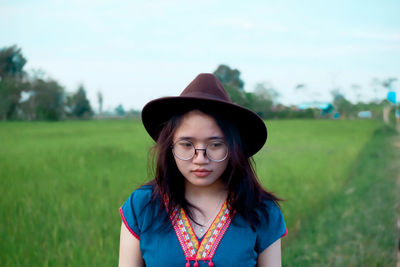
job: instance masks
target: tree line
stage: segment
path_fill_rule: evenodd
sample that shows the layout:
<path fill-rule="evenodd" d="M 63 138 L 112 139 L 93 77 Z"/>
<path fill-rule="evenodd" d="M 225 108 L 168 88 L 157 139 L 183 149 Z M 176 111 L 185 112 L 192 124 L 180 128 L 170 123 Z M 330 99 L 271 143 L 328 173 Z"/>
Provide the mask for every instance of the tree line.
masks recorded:
<path fill-rule="evenodd" d="M 355 103 L 350 102 L 338 88 L 331 90 L 332 101 L 324 107 L 318 107 L 300 108 L 297 106 L 285 106 L 277 101 L 280 95 L 269 83 L 256 83 L 253 93 L 244 91 L 244 81 L 241 79 L 239 70 L 233 69 L 227 65 L 219 65 L 217 69 L 213 72 L 219 79 L 226 89 L 232 101 L 248 108 L 255 112 L 265 119 L 276 118 L 336 118 L 340 117 L 345 118 L 356 118 L 361 111 L 370 111 L 372 117 L 381 119 L 384 107 L 390 107 L 394 111 L 396 104 L 392 103 L 385 99 L 376 98 L 375 100 L 368 102 L 359 101 Z M 376 95 L 379 93 L 385 93 L 381 91 L 392 91 L 393 84 L 398 79 L 392 77 L 382 80 L 374 79 L 372 85 Z M 358 97 L 361 96 L 360 86 L 354 84 L 352 87 L 356 92 Z M 305 84 L 298 84 L 295 89 L 299 91 L 304 90 L 306 86 Z"/>
<path fill-rule="evenodd" d="M 94 114 L 86 95 L 86 91 L 83 85 L 80 85 L 75 92 L 71 93 L 66 92 L 65 88 L 52 78 L 45 78 L 44 72 L 40 71 L 35 71 L 32 75 L 23 70 L 27 62 L 21 51 L 16 45 L 0 49 L 0 120 L 13 120 L 17 119 L 30 120 L 60 120 L 68 118 L 90 118 Z"/>
<path fill-rule="evenodd" d="M 35 71 L 29 75 L 24 69 L 27 61 L 18 47 L 14 45 L 0 49 L 0 120 L 11 120 L 15 119 L 32 120 L 89 119 L 95 114 L 86 95 L 86 91 L 83 85 L 79 85 L 75 92 L 67 92 L 64 87 L 52 78 L 45 78 L 44 71 Z M 365 102 L 351 103 L 337 88 L 331 91 L 333 101 L 324 107 L 316 107 L 300 108 L 296 106 L 286 106 L 278 102 L 279 92 L 270 84 L 265 82 L 256 84 L 252 93 L 244 90 L 245 83 L 241 77 L 241 71 L 222 64 L 213 72 L 223 84 L 233 102 L 246 107 L 255 112 L 265 119 L 276 118 L 334 118 L 338 115 L 343 118 L 356 118 L 359 111 L 370 111 L 373 117 L 382 117 L 383 109 L 391 104 L 386 100 Z M 127 111 L 120 105 L 112 112 L 108 111 L 102 112 L 103 96 L 98 92 L 99 112 L 102 118 L 109 117 L 139 116 L 141 112 L 135 110 Z M 397 78 L 389 78 L 382 81 L 374 79 L 374 88 L 376 94 L 380 87 L 390 92 Z M 298 84 L 295 89 L 299 91 L 305 90 L 306 84 Z M 360 86 L 354 84 L 352 88 L 360 95 Z"/>

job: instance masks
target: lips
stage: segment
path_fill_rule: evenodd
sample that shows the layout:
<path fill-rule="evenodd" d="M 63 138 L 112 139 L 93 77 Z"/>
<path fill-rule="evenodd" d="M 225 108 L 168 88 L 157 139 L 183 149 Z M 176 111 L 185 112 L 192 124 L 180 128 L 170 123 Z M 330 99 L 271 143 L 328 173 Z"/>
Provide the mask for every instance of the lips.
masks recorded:
<path fill-rule="evenodd" d="M 193 170 L 192 172 L 195 176 L 200 177 L 205 177 L 209 175 L 212 171 L 205 169 L 195 169 L 197 170 Z"/>

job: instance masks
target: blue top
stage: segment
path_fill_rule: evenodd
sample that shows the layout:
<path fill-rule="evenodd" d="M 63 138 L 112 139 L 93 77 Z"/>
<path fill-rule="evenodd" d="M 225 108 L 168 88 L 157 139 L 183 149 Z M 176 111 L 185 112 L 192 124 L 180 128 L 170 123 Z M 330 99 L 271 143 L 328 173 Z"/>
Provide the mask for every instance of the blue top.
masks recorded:
<path fill-rule="evenodd" d="M 167 213 L 163 211 L 164 216 L 159 216 L 157 203 L 150 202 L 152 191 L 152 185 L 146 185 L 134 191 L 120 209 L 121 216 L 127 228 L 134 236 L 140 240 L 140 247 L 143 258 L 147 267 L 169 266 L 173 267 L 186 266 L 187 261 L 171 222 L 166 217 Z M 266 204 L 269 216 L 268 221 L 264 216 L 260 216 L 261 220 L 261 224 L 253 230 L 249 224 L 239 214 L 235 214 L 231 222 L 216 249 L 215 254 L 212 259 L 214 266 L 256 266 L 258 255 L 276 241 L 286 234 L 286 226 L 281 211 L 275 202 L 266 200 Z M 209 266 L 208 262 L 200 260 L 198 266 Z M 191 264 L 193 267 L 194 260 Z"/>

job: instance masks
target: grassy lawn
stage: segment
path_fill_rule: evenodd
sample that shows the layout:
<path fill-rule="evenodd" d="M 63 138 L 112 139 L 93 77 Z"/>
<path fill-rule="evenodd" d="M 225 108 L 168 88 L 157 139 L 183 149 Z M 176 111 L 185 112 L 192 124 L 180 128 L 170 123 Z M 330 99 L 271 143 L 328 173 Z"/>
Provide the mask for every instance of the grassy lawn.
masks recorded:
<path fill-rule="evenodd" d="M 298 227 L 294 226 L 294 235 L 289 237 L 285 244 L 284 257 L 285 266 L 396 266 L 396 243 L 398 239 L 396 228 L 396 203 L 399 203 L 398 188 L 396 188 L 396 180 L 399 174 L 398 155 L 390 142 L 392 133 L 384 130 L 378 129 L 362 149 L 342 181 L 341 186 L 337 186 L 336 190 L 320 201 L 319 205 L 309 208 L 309 212 L 299 216 Z"/>
<path fill-rule="evenodd" d="M 115 266 L 117 262 L 120 221 L 118 208 L 135 188 L 149 179 L 147 164 L 147 152 L 152 143 L 139 121 L 74 121 L 70 122 L 46 123 L 12 122 L 0 123 L 0 250 L 0 262 L 5 266 Z M 286 200 L 281 206 L 290 232 L 284 239 L 283 261 L 285 266 L 384 266 L 395 265 L 395 175 L 397 165 L 393 164 L 394 152 L 390 144 L 392 132 L 382 130 L 379 122 L 366 120 L 350 121 L 294 120 L 267 122 L 269 133 L 267 144 L 255 158 L 260 179 L 267 189 L 273 191 Z"/>

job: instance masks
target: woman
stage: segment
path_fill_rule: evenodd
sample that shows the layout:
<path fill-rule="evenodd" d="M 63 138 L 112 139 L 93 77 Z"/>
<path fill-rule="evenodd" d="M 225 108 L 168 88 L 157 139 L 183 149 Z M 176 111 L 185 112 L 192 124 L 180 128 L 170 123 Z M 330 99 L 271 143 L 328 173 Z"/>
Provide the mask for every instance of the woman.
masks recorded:
<path fill-rule="evenodd" d="M 180 96 L 162 98 L 151 101 L 142 110 L 142 121 L 150 136 L 156 141 L 155 150 L 157 154 L 155 178 L 149 183 L 134 191 L 129 198 L 120 209 L 123 222 L 121 228 L 119 266 L 217 266 L 281 266 L 281 247 L 280 238 L 286 234 L 286 229 L 282 214 L 277 204 L 278 198 L 261 187 L 253 170 L 251 157 L 262 148 L 267 138 L 267 130 L 261 118 L 250 110 L 232 103 L 219 80 L 213 74 L 200 74 L 187 86 Z"/>

